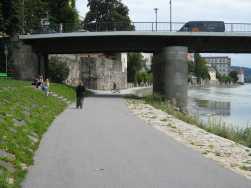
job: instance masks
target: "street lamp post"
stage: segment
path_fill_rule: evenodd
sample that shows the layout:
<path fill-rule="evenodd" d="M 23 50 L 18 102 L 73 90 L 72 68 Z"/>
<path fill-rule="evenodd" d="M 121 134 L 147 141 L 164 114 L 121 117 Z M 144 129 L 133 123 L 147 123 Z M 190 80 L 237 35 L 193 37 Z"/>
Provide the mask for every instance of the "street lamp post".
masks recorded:
<path fill-rule="evenodd" d="M 154 8 L 155 14 L 155 20 L 156 28 L 156 32 L 158 29 L 158 8 Z"/>
<path fill-rule="evenodd" d="M 172 32 L 172 0 L 170 0 L 170 32 Z"/>
<path fill-rule="evenodd" d="M 25 6 L 24 8 L 25 5 L 24 0 L 22 0 L 22 34 L 26 33 L 25 32 L 24 25 L 24 12 Z"/>

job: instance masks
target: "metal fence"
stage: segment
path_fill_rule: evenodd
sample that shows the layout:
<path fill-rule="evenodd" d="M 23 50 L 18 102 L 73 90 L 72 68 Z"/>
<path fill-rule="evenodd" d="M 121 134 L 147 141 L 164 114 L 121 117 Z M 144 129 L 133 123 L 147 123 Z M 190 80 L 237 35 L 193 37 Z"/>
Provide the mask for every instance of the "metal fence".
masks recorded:
<path fill-rule="evenodd" d="M 176 32 L 180 30 L 185 23 L 186 22 L 171 22 L 173 23 L 167 22 L 134 22 L 130 23 L 118 22 L 107 22 L 95 23 L 95 22 L 87 25 L 81 24 L 70 24 L 72 23 L 56 24 L 44 25 L 40 27 L 26 32 L 25 34 L 41 34 L 56 33 L 79 32 L 87 32 L 112 31 L 131 31 L 154 32 Z M 251 23 L 225 23 L 225 32 L 251 32 Z"/>

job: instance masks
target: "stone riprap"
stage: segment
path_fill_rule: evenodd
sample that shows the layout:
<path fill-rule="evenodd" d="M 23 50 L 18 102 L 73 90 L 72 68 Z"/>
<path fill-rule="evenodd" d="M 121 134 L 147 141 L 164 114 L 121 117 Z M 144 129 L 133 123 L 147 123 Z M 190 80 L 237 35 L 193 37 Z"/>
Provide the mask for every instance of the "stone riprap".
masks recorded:
<path fill-rule="evenodd" d="M 243 175 L 251 180 L 251 149 L 226 139 L 213 134 L 209 133 L 202 129 L 193 125 L 184 122 L 162 111 L 155 108 L 141 100 L 137 100 L 129 99 L 127 102 L 129 109 L 137 116 L 146 122 L 150 125 L 161 131 L 171 137 L 177 141 L 182 143 L 198 151 L 203 155 L 218 162 L 221 165 L 239 174 Z"/>

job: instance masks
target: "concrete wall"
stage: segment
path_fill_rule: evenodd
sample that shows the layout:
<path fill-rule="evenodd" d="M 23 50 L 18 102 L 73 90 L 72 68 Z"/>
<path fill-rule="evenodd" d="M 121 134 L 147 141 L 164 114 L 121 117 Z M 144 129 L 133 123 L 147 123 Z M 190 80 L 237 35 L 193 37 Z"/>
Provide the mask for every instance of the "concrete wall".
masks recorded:
<path fill-rule="evenodd" d="M 113 83 L 116 83 L 117 87 L 117 88 L 122 89 L 127 88 L 127 72 L 121 60 L 107 58 L 104 56 L 95 57 L 91 56 L 93 57 L 82 57 L 81 60 L 81 71 L 82 79 L 88 87 L 92 89 L 103 90 L 111 90 L 113 87 Z"/>
<path fill-rule="evenodd" d="M 89 54 L 67 55 L 52 55 L 49 57 L 56 57 L 67 63 L 69 67 L 70 71 L 66 83 L 70 85 L 76 85 L 80 79 L 82 80 L 88 88 L 92 89 L 103 90 L 111 90 L 113 87 L 113 83 L 116 83 L 117 87 L 121 89 L 127 88 L 127 71 L 126 67 L 125 62 L 121 61 L 123 56 L 125 60 L 125 56 L 116 54 L 116 56 L 112 57 L 107 57 L 103 54 Z"/>

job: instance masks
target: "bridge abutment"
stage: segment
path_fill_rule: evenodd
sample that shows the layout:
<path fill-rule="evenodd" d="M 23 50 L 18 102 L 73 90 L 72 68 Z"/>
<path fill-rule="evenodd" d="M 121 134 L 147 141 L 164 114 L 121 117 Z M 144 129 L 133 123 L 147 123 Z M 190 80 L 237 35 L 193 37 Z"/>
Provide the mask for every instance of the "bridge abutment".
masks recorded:
<path fill-rule="evenodd" d="M 11 42 L 11 56 L 10 60 L 13 64 L 16 70 L 16 75 L 17 79 L 26 80 L 31 80 L 35 78 L 39 75 L 44 75 L 42 76 L 47 77 L 48 69 L 48 54 L 38 52 L 34 51 L 31 45 L 24 44 L 23 42 L 16 39 L 12 39 Z"/>
<path fill-rule="evenodd" d="M 25 80 L 30 80 L 37 76 L 39 72 L 38 73 L 39 67 L 38 58 L 37 54 L 33 51 L 32 46 L 23 44 L 21 41 L 16 40 L 12 40 L 11 43 L 11 49 L 10 60 L 13 64 L 16 70 L 16 76 L 18 79 Z"/>
<path fill-rule="evenodd" d="M 187 82 L 188 76 L 188 71 L 187 58 L 188 48 L 181 46 L 172 46 L 164 48 L 159 52 L 155 53 L 153 66 L 154 80 L 154 84 L 153 88 L 155 93 L 158 93 L 165 96 L 170 102 L 178 107 L 183 111 L 187 110 L 186 109 L 187 103 L 187 94 L 188 86 Z"/>

